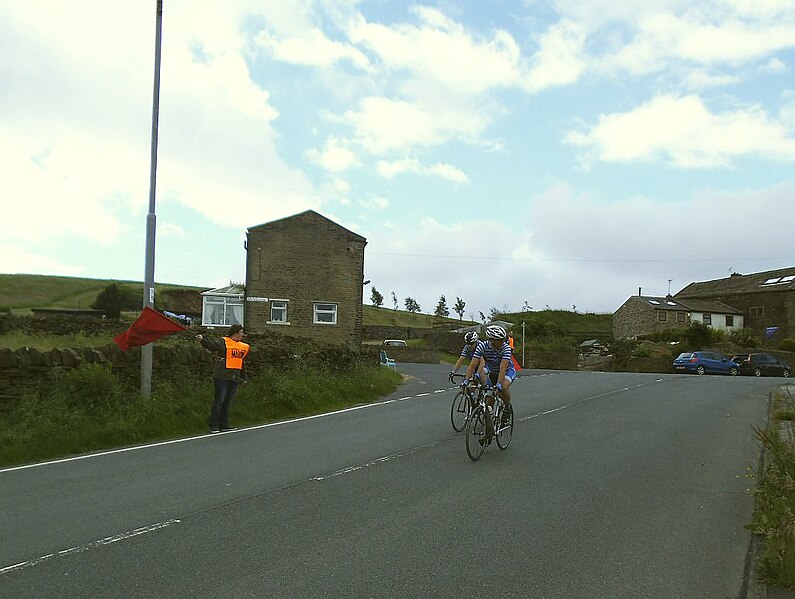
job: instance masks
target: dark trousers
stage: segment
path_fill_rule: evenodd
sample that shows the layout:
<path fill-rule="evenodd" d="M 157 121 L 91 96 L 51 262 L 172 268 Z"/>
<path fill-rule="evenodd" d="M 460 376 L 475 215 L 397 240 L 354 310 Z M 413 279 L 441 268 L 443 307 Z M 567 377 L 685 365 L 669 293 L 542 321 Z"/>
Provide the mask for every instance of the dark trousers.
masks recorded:
<path fill-rule="evenodd" d="M 224 379 L 213 378 L 215 394 L 210 416 L 209 425 L 211 430 L 223 429 L 229 427 L 229 420 L 228 415 L 229 409 L 235 397 L 239 384 L 238 382 Z"/>

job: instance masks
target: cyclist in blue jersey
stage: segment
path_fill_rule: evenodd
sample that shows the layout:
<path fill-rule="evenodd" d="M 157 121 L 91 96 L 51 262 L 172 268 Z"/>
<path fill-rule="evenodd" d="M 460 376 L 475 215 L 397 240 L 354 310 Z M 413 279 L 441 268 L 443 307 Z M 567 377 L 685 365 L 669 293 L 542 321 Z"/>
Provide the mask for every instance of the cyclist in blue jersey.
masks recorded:
<path fill-rule="evenodd" d="M 450 374 L 456 374 L 458 370 L 466 360 L 471 360 L 477 346 L 478 340 L 478 333 L 474 331 L 470 331 L 465 334 L 464 337 L 465 344 L 462 349 L 461 353 Z"/>
<path fill-rule="evenodd" d="M 506 406 L 510 405 L 511 398 L 509 388 L 516 376 L 516 372 L 511 359 L 512 353 L 511 348 L 507 340 L 507 334 L 504 328 L 498 325 L 489 325 L 485 332 L 486 340 L 479 343 L 476 348 L 466 374 L 467 380 L 471 379 L 477 369 L 482 381 L 487 381 L 496 386 L 497 390 Z"/>

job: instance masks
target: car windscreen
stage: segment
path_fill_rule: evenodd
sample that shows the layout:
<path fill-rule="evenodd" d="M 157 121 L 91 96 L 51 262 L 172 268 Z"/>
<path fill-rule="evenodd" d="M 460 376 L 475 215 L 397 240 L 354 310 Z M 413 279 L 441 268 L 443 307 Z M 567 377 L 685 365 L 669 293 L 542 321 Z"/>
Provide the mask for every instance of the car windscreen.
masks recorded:
<path fill-rule="evenodd" d="M 695 355 L 692 353 L 682 353 L 675 359 L 689 359 L 693 357 Z"/>

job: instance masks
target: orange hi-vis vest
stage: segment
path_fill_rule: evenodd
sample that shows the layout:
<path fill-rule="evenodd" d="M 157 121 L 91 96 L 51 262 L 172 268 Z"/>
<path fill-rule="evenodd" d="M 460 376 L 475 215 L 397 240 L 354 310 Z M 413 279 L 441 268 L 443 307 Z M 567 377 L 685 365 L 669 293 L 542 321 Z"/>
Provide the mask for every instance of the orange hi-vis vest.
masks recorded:
<path fill-rule="evenodd" d="M 236 370 L 241 370 L 243 366 L 243 360 L 247 354 L 250 346 L 246 343 L 234 341 L 233 339 L 227 337 L 223 337 L 226 349 L 225 364 L 226 368 Z"/>

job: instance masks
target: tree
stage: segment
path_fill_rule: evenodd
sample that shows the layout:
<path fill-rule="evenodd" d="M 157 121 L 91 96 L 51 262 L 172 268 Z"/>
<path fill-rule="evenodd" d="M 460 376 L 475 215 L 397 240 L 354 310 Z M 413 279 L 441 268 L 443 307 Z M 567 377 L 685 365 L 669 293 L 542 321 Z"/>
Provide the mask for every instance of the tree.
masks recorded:
<path fill-rule="evenodd" d="M 444 294 L 442 294 L 436 307 L 434 313 L 434 315 L 440 318 L 448 317 L 450 313 L 446 303 L 446 298 Z"/>
<path fill-rule="evenodd" d="M 398 308 L 398 300 L 394 291 L 391 292 L 391 293 L 393 304 L 393 308 L 396 312 Z"/>
<path fill-rule="evenodd" d="M 497 320 L 497 318 L 500 314 L 499 310 L 495 307 L 490 308 L 489 319 L 491 321 Z"/>
<path fill-rule="evenodd" d="M 479 315 L 482 322 L 485 323 L 486 321 L 486 317 L 482 311 L 479 311 Z"/>
<path fill-rule="evenodd" d="M 119 317 L 123 304 L 124 298 L 122 292 L 116 284 L 112 283 L 107 286 L 99 293 L 90 307 L 94 309 L 101 310 L 106 317 L 116 319 Z"/>
<path fill-rule="evenodd" d="M 410 297 L 406 297 L 404 303 L 407 311 L 413 314 L 420 312 L 421 309 L 418 303 L 414 299 Z"/>
<path fill-rule="evenodd" d="M 378 292 L 374 285 L 371 288 L 371 302 L 373 306 L 377 307 L 381 307 L 384 299 L 382 293 Z"/>
<path fill-rule="evenodd" d="M 460 297 L 456 297 L 456 302 L 453 308 L 454 312 L 458 314 L 461 321 L 464 314 L 466 304 Z"/>

